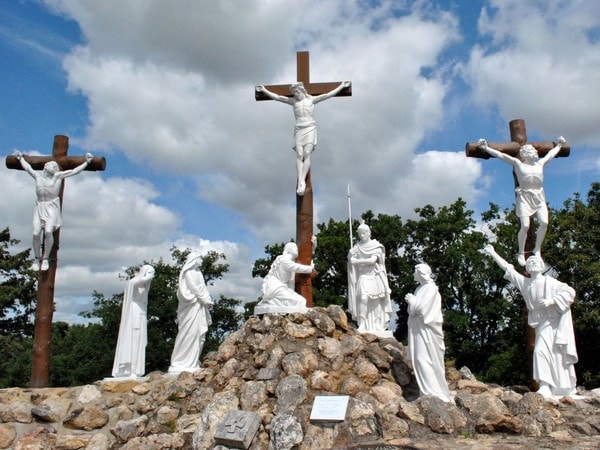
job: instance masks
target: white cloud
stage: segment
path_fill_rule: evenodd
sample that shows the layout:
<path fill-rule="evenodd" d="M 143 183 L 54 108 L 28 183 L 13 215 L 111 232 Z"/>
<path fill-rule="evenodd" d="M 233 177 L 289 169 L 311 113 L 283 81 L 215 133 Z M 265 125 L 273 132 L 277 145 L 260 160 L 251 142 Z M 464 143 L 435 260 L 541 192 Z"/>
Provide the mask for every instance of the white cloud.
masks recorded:
<path fill-rule="evenodd" d="M 78 23 L 85 41 L 62 61 L 70 92 L 85 96 L 89 123 L 85 135 L 73 137 L 81 146 L 110 154 L 122 153 L 141 168 L 171 179 L 159 189 L 177 191 L 175 185 L 194 183 L 197 190 L 185 194 L 232 212 L 255 237 L 261 246 L 295 236 L 295 155 L 291 149 L 293 118 L 291 107 L 274 102 L 255 102 L 254 85 L 294 82 L 296 75 L 295 50 L 310 50 L 312 81 L 353 81 L 353 97 L 330 99 L 316 107 L 320 143 L 313 156 L 312 176 L 315 193 L 315 222 L 347 219 L 347 183 L 352 185 L 354 213 L 370 210 L 407 217 L 424 204 L 440 206 L 461 197 L 471 204 L 480 198 L 479 188 L 489 188 L 493 176 L 482 172 L 482 165 L 443 143 L 436 146 L 444 150 L 419 149 L 424 140 L 445 124 L 459 121 L 447 118 L 462 108 L 499 110 L 506 120 L 525 116 L 531 132 L 543 133 L 549 139 L 563 133 L 572 144 L 597 142 L 599 121 L 597 77 L 600 67 L 597 33 L 599 19 L 589 2 L 552 0 L 541 10 L 537 1 L 490 0 L 479 22 L 480 43 L 468 53 L 453 58 L 462 44 L 458 18 L 425 2 L 379 2 L 377 6 L 358 1 L 329 0 L 324 2 L 269 0 L 251 2 L 182 0 L 175 3 L 156 0 L 44 0 L 53 10 Z M 180 205 L 164 206 L 158 186 L 144 179 L 113 178 L 108 171 L 102 175 L 85 174 L 68 181 L 61 246 L 61 278 L 57 293 L 73 299 L 73 306 L 93 290 L 122 289 L 118 271 L 147 259 L 168 258 L 171 244 L 195 248 L 219 248 L 227 254 L 231 272 L 214 286 L 227 296 L 256 298 L 261 281 L 249 278 L 253 256 L 247 242 L 206 241 L 184 220 Z M 21 238 L 29 242 L 33 189 L 31 179 L 15 171 L 0 170 L 11 195 L 0 203 Z M 448 98 L 464 80 L 471 85 L 475 104 Z"/>
<path fill-rule="evenodd" d="M 497 107 L 506 120 L 525 117 L 531 130 L 546 136 L 546 139 L 556 139 L 555 133 L 564 134 L 572 144 L 592 144 L 600 140 L 600 110 L 596 107 L 600 101 L 600 90 L 589 88 L 598 84 L 598 74 L 600 70 L 600 43 L 597 30 L 600 25 L 600 20 L 593 2 L 552 0 L 547 2 L 528 2 L 513 0 L 507 1 L 493 0 L 480 18 L 479 27 L 482 34 L 492 40 L 490 44 L 485 43 L 473 48 L 467 68 L 467 77 L 472 84 L 475 99 L 482 108 Z"/>

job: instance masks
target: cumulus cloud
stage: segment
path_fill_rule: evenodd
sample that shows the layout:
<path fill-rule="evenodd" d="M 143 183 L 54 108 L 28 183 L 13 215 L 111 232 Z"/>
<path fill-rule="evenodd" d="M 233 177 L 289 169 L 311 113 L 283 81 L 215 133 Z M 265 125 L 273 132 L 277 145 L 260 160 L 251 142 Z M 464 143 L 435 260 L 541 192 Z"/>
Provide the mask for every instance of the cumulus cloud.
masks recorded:
<path fill-rule="evenodd" d="M 482 108 L 497 107 L 507 120 L 526 116 L 530 131 L 555 139 L 557 131 L 567 136 L 573 144 L 592 144 L 600 140 L 600 110 L 596 107 L 600 100 L 600 90 L 589 88 L 598 82 L 598 73 L 600 69 L 600 42 L 597 37 L 600 20 L 593 4 L 584 0 L 568 2 L 557 0 L 545 2 L 532 2 L 491 0 L 479 19 L 479 31 L 486 41 L 473 48 L 467 67 L 467 77 L 472 85 L 474 98 Z"/>
<path fill-rule="evenodd" d="M 70 93 L 84 96 L 87 108 L 86 133 L 72 138 L 83 148 L 98 149 L 110 161 L 123 157 L 140 170 L 134 174 L 83 174 L 68 180 L 57 294 L 73 301 L 58 302 L 66 317 L 82 303 L 83 290 L 93 286 L 109 295 L 123 290 L 118 271 L 147 259 L 169 258 L 170 245 L 222 251 L 231 267 L 226 279 L 214 283 L 215 293 L 252 300 L 259 294 L 260 282 L 249 277 L 255 248 L 295 236 L 295 155 L 292 150 L 293 112 L 287 104 L 254 101 L 254 85 L 291 83 L 296 80 L 296 50 L 310 50 L 311 81 L 353 81 L 353 97 L 333 98 L 315 106 L 320 142 L 312 157 L 312 177 L 315 196 L 315 222 L 347 219 L 347 185 L 351 184 L 353 209 L 357 214 L 368 209 L 407 217 L 425 203 L 440 207 L 461 197 L 471 204 L 479 201 L 500 178 L 493 170 L 484 173 L 480 161 L 465 158 L 461 150 L 443 142 L 423 149 L 423 143 L 443 127 L 459 121 L 451 116 L 468 109 L 474 118 L 499 110 L 502 124 L 516 117 L 526 117 L 530 134 L 552 139 L 556 133 L 565 134 L 573 146 L 598 142 L 597 75 L 600 63 L 597 32 L 599 20 L 591 2 L 551 0 L 543 8 L 536 0 L 485 1 L 479 20 L 475 46 L 465 42 L 465 26 L 457 15 L 426 2 L 308 1 L 263 0 L 254 2 L 216 1 L 43 0 L 54 12 L 79 25 L 83 42 L 69 51 L 62 63 Z M 197 201 L 230 212 L 255 241 L 208 239 L 189 223 L 185 205 Z M 34 201 L 32 182 L 25 174 L 0 169 L 10 195 L 0 201 L 20 239 L 30 242 L 30 208 Z M 179 196 L 180 204 L 165 201 L 165 195 Z M 590 171 L 594 164 L 577 164 L 570 166 Z M 472 130 L 458 129 L 459 133 L 468 138 Z"/>

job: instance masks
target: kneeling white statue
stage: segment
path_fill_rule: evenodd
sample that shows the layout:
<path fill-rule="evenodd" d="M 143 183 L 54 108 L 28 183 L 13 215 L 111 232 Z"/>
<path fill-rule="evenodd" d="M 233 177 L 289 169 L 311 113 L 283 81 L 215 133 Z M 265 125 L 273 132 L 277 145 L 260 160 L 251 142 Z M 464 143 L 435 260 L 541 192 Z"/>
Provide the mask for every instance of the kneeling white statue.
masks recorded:
<path fill-rule="evenodd" d="M 200 254 L 194 252 L 189 254 L 179 276 L 179 284 L 177 294 L 178 302 L 178 332 L 171 358 L 171 363 L 168 373 L 175 374 L 185 371 L 193 372 L 199 368 L 199 360 L 205 340 L 208 327 L 212 323 L 209 309 L 214 304 L 208 291 L 200 267 L 202 260 Z"/>
<path fill-rule="evenodd" d="M 113 377 L 142 377 L 145 373 L 145 354 L 147 343 L 147 313 L 148 295 L 151 282 L 155 274 L 154 268 L 149 265 L 143 265 L 136 276 L 130 279 L 127 283 L 124 291 L 120 325 L 112 373 Z"/>
<path fill-rule="evenodd" d="M 432 278 L 431 268 L 426 264 L 419 264 L 415 265 L 414 279 L 420 284 L 414 294 L 408 294 L 404 297 L 408 304 L 408 352 L 420 390 L 421 395 L 429 395 L 437 397 L 446 402 L 452 401 L 445 376 L 445 368 L 444 361 L 445 345 L 442 327 L 443 319 L 441 307 L 441 297 L 437 286 Z"/>
<path fill-rule="evenodd" d="M 295 273 L 311 274 L 314 270 L 313 265 L 305 265 L 295 262 L 298 255 L 298 249 L 297 244 L 291 242 L 286 244 L 282 255 L 277 256 L 262 284 L 262 298 L 255 307 L 254 313 L 257 315 L 269 313 L 287 313 L 298 312 L 303 313 L 307 312 L 306 299 L 294 291 Z"/>

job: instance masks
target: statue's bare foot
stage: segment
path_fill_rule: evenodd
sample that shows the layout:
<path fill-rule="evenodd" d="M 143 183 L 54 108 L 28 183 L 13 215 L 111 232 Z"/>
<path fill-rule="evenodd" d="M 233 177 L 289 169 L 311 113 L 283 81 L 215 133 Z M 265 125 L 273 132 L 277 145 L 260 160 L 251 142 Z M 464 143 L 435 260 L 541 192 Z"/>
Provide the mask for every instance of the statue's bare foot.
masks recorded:
<path fill-rule="evenodd" d="M 32 263 L 31 270 L 35 271 L 39 271 L 40 269 L 40 265 L 38 261 L 37 260 Z"/>
<path fill-rule="evenodd" d="M 297 194 L 301 196 L 304 195 L 305 191 L 305 182 L 301 181 L 298 184 L 297 190 Z"/>
<path fill-rule="evenodd" d="M 519 254 L 518 257 L 518 262 L 521 266 L 525 266 L 526 264 L 526 260 L 524 254 Z"/>
<path fill-rule="evenodd" d="M 41 269 L 39 270 L 43 271 L 47 271 L 49 268 L 49 263 L 48 259 L 44 259 L 42 260 Z"/>

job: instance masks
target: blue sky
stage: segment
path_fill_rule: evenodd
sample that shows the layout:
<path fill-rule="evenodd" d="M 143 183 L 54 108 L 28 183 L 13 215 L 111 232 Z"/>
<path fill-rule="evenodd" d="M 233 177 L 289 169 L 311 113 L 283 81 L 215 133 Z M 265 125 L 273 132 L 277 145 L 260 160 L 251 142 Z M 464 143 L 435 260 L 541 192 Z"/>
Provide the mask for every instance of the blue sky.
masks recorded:
<path fill-rule="evenodd" d="M 85 173 L 67 180 L 56 292 L 56 320 L 77 321 L 77 313 L 91 307 L 91 293 L 95 290 L 111 295 L 124 289 L 118 275 L 126 267 L 162 257 L 168 259 L 172 245 L 225 252 L 232 271 L 211 288 L 213 294 L 254 301 L 259 294 L 261 280 L 251 278 L 251 266 L 266 244 L 284 241 L 295 235 L 294 154 L 291 150 L 293 115 L 287 104 L 254 101 L 254 85 L 295 82 L 295 51 L 310 50 L 312 81 L 352 80 L 353 97 L 333 98 L 316 106 L 320 142 L 313 156 L 316 222 L 347 219 L 346 185 L 352 185 L 354 215 L 367 210 L 410 218 L 415 208 L 428 204 L 442 206 L 462 197 L 474 211 L 483 211 L 490 201 L 509 208 L 514 198 L 510 167 L 500 161 L 465 159 L 464 143 L 483 137 L 492 142 L 509 140 L 508 121 L 518 118 L 526 119 L 529 141 L 552 141 L 563 134 L 572 146 L 571 157 L 557 159 L 546 166 L 545 185 L 550 206 L 558 207 L 576 191 L 584 195 L 600 173 L 600 23 L 594 2 L 549 0 L 431 1 L 231 1 L 35 0 L 2 2 L 0 13 L 0 50 L 3 57 L 0 82 L 0 148 L 5 156 L 16 150 L 33 154 L 50 154 L 54 134 L 70 136 L 70 154 L 79 155 L 89 151 L 108 160 L 104 173 Z M 0 168 L 5 194 L 0 200 L 2 222 L 25 247 L 30 245 L 33 180 L 23 172 L 11 170 Z"/>

